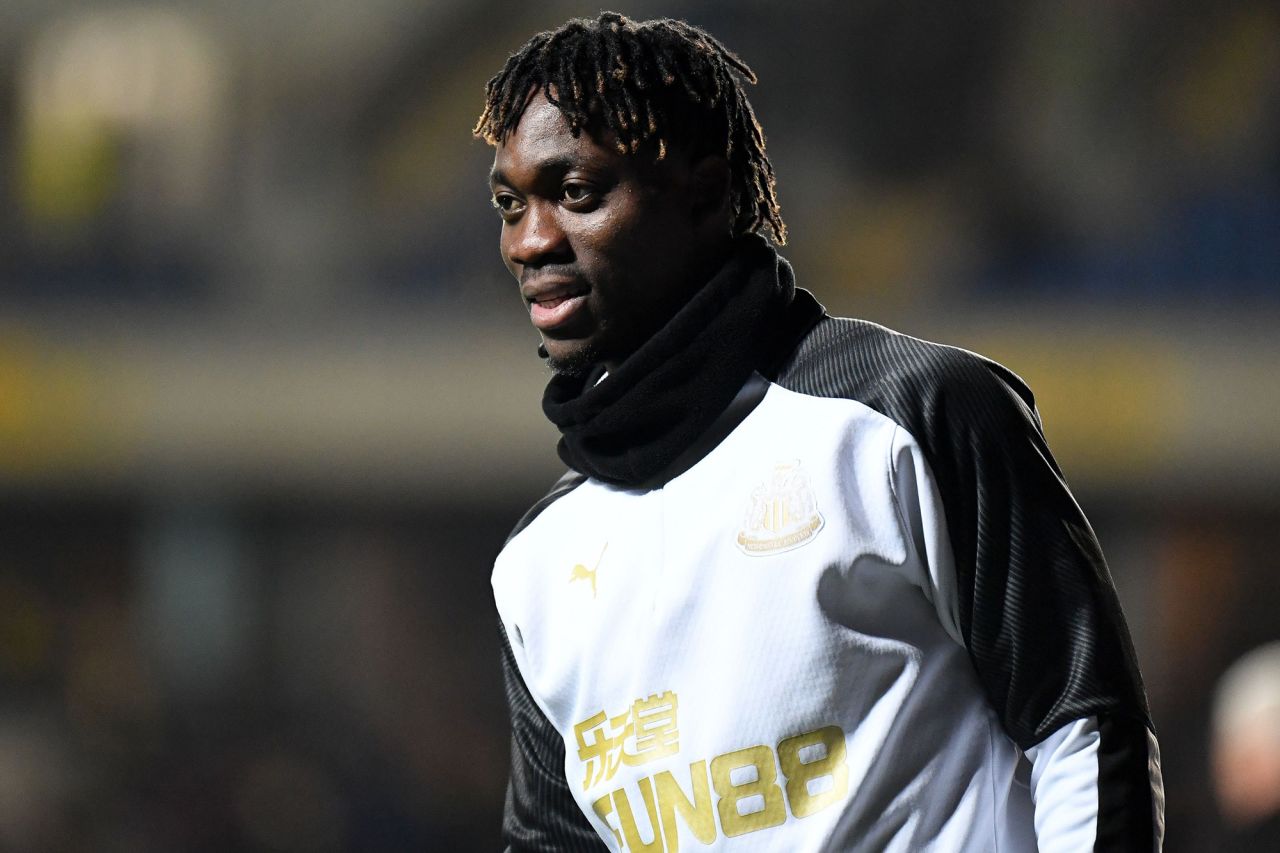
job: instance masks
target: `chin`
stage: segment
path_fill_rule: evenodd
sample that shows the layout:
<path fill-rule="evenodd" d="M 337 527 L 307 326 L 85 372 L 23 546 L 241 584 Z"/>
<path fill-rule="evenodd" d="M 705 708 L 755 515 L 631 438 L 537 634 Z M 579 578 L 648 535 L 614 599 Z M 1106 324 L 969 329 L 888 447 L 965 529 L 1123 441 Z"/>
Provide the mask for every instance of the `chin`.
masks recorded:
<path fill-rule="evenodd" d="M 584 375 L 595 365 L 601 361 L 601 356 L 597 348 L 588 340 L 567 345 L 545 344 L 548 353 L 547 364 L 550 369 L 559 374 L 576 377 Z"/>

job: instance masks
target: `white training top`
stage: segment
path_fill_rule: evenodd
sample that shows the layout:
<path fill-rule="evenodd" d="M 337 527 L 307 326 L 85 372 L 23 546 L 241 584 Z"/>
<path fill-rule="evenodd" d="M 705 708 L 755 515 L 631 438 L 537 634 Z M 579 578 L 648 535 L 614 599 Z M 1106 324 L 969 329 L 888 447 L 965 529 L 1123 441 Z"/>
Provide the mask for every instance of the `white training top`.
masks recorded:
<path fill-rule="evenodd" d="M 1096 832 L 1099 733 L 1092 717 L 1073 721 L 1024 754 L 1006 734 L 980 686 L 961 636 L 954 561 L 941 498 L 919 445 L 900 425 L 858 401 L 804 396 L 773 384 L 744 421 L 692 468 L 653 491 L 625 490 L 588 480 L 548 507 L 504 548 L 492 575 L 497 605 L 519 672 L 536 704 L 564 740 L 566 778 L 578 804 L 611 850 L 845 851 L 1036 851 L 1091 849 Z"/>

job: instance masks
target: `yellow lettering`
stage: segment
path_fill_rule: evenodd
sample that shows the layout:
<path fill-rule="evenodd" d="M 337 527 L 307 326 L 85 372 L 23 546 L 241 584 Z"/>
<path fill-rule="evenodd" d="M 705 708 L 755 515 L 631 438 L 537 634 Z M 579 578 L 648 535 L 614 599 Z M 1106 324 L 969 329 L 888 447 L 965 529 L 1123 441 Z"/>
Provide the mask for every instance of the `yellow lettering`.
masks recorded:
<path fill-rule="evenodd" d="M 689 765 L 694 798 L 688 799 L 670 771 L 663 771 L 653 776 L 667 853 L 676 853 L 679 849 L 679 836 L 675 815 L 677 810 L 696 839 L 703 844 L 709 844 L 715 840 L 716 834 L 713 805 L 708 783 L 707 761 L 701 760 Z"/>
<path fill-rule="evenodd" d="M 710 766 L 710 775 L 714 789 L 720 796 L 717 807 L 725 836 L 732 837 L 782 824 L 787 818 L 781 790 L 775 783 L 777 776 L 773 753 L 767 746 L 759 745 L 724 754 L 713 759 Z M 745 815 L 740 812 L 740 801 L 760 796 L 764 806 Z M 755 778 L 735 784 L 731 777 L 732 771 L 748 767 L 755 768 Z"/>
<path fill-rule="evenodd" d="M 610 795 L 606 794 L 593 802 L 593 809 L 602 822 L 604 822 L 614 834 L 616 838 L 620 849 L 623 847 L 623 838 L 619 830 L 612 825 L 608 820 L 608 816 L 614 811 L 610 801 Z"/>
<path fill-rule="evenodd" d="M 786 783 L 786 790 L 791 812 L 798 818 L 807 817 L 844 798 L 848 790 L 848 767 L 846 763 L 846 744 L 844 732 L 839 727 L 830 726 L 785 739 L 778 744 L 778 757 Z M 815 793 L 811 789 L 809 784 L 825 777 L 832 781 Z M 801 750 L 819 754 L 807 761 L 801 759 Z"/>
<path fill-rule="evenodd" d="M 637 783 L 643 798 L 650 825 L 652 838 L 651 842 L 644 842 L 636 823 L 625 789 L 617 789 L 612 795 L 627 849 L 634 851 L 653 851 L 653 853 L 662 853 L 663 844 L 651 780 L 647 777 L 643 777 Z"/>

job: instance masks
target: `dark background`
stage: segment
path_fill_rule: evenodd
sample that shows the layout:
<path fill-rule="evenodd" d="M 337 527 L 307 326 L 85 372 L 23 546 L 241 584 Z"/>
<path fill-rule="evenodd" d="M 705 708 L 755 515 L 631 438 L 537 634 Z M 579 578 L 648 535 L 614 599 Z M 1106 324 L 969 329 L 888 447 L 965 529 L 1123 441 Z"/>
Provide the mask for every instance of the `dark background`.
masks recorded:
<path fill-rule="evenodd" d="M 369 851 L 494 849 L 505 781 L 507 737 L 487 572 L 508 528 L 558 474 L 553 429 L 542 419 L 536 339 L 497 255 L 498 222 L 484 188 L 492 151 L 469 137 L 487 79 L 530 33 L 599 8 L 572 3 L 197 0 L 147 5 L 8 0 L 0 8 L 0 849 L 19 851 Z M 1280 521 L 1280 12 L 1269 2 L 879 2 L 633 3 L 630 16 L 677 15 L 709 28 L 759 72 L 752 99 L 767 133 L 799 280 L 833 310 L 990 354 L 1025 377 L 1037 393 L 1049 438 L 1108 555 L 1135 636 L 1164 750 L 1170 852 L 1215 849 L 1225 832 L 1208 780 L 1208 711 L 1214 680 L 1244 650 L 1280 636 L 1276 534 Z"/>

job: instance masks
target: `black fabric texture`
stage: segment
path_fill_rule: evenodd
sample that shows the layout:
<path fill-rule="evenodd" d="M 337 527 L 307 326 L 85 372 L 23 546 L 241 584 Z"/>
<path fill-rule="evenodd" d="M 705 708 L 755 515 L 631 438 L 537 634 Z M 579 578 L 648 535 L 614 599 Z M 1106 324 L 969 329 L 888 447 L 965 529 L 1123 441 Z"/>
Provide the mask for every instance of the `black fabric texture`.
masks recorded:
<path fill-rule="evenodd" d="M 565 752 L 563 740 L 535 703 L 519 672 L 505 631 L 500 624 L 503 673 L 512 728 L 511 771 L 507 789 L 502 829 L 503 842 L 508 853 L 590 853 L 607 849 L 573 798 L 564 774 Z"/>
<path fill-rule="evenodd" d="M 534 702 L 515 662 L 505 629 L 499 622 L 503 676 L 511 722 L 511 769 L 507 787 L 502 830 L 506 853 L 549 853 L 553 851 L 597 851 L 606 849 L 574 800 L 564 775 L 565 749 L 560 735 Z M 525 513 L 508 536 L 504 547 L 555 501 L 571 492 L 587 478 L 570 470 L 554 484 L 551 490 Z"/>
<path fill-rule="evenodd" d="M 1025 750 L 1070 721 L 1091 716 L 1127 717 L 1151 725 L 1136 659 L 1108 569 L 1090 526 L 1072 497 L 1047 446 L 1030 391 L 1011 371 L 973 353 L 912 338 L 864 321 L 825 318 L 813 329 L 777 380 L 781 386 L 810 395 L 857 400 L 895 421 L 919 443 L 941 493 L 957 570 L 961 631 L 980 681 L 1009 736 Z"/>
<path fill-rule="evenodd" d="M 570 468 L 610 484 L 632 488 L 660 485 L 662 472 L 694 442 L 726 408 L 754 370 L 770 376 L 803 335 L 823 314 L 822 307 L 807 293 L 796 290 L 791 266 L 760 235 L 750 234 L 737 239 L 731 259 L 658 332 L 599 383 L 601 368 L 574 376 L 559 373 L 549 382 L 542 401 L 545 414 L 561 431 L 558 454 Z"/>
<path fill-rule="evenodd" d="M 1131 851 L 1158 849 L 1163 839 L 1163 801 L 1151 802 L 1154 776 L 1159 777 L 1159 756 L 1149 745 L 1148 730 L 1141 721 L 1125 717 L 1101 717 L 1098 722 L 1100 738 L 1098 753 L 1098 809 L 1095 853 L 1127 853 Z M 1134 807 L 1142 803 L 1151 803 L 1151 809 Z"/>
<path fill-rule="evenodd" d="M 753 373 L 726 409 L 679 455 L 657 475 L 657 481 L 668 482 L 692 468 L 725 439 L 762 402 L 771 385 L 760 373 Z"/>

